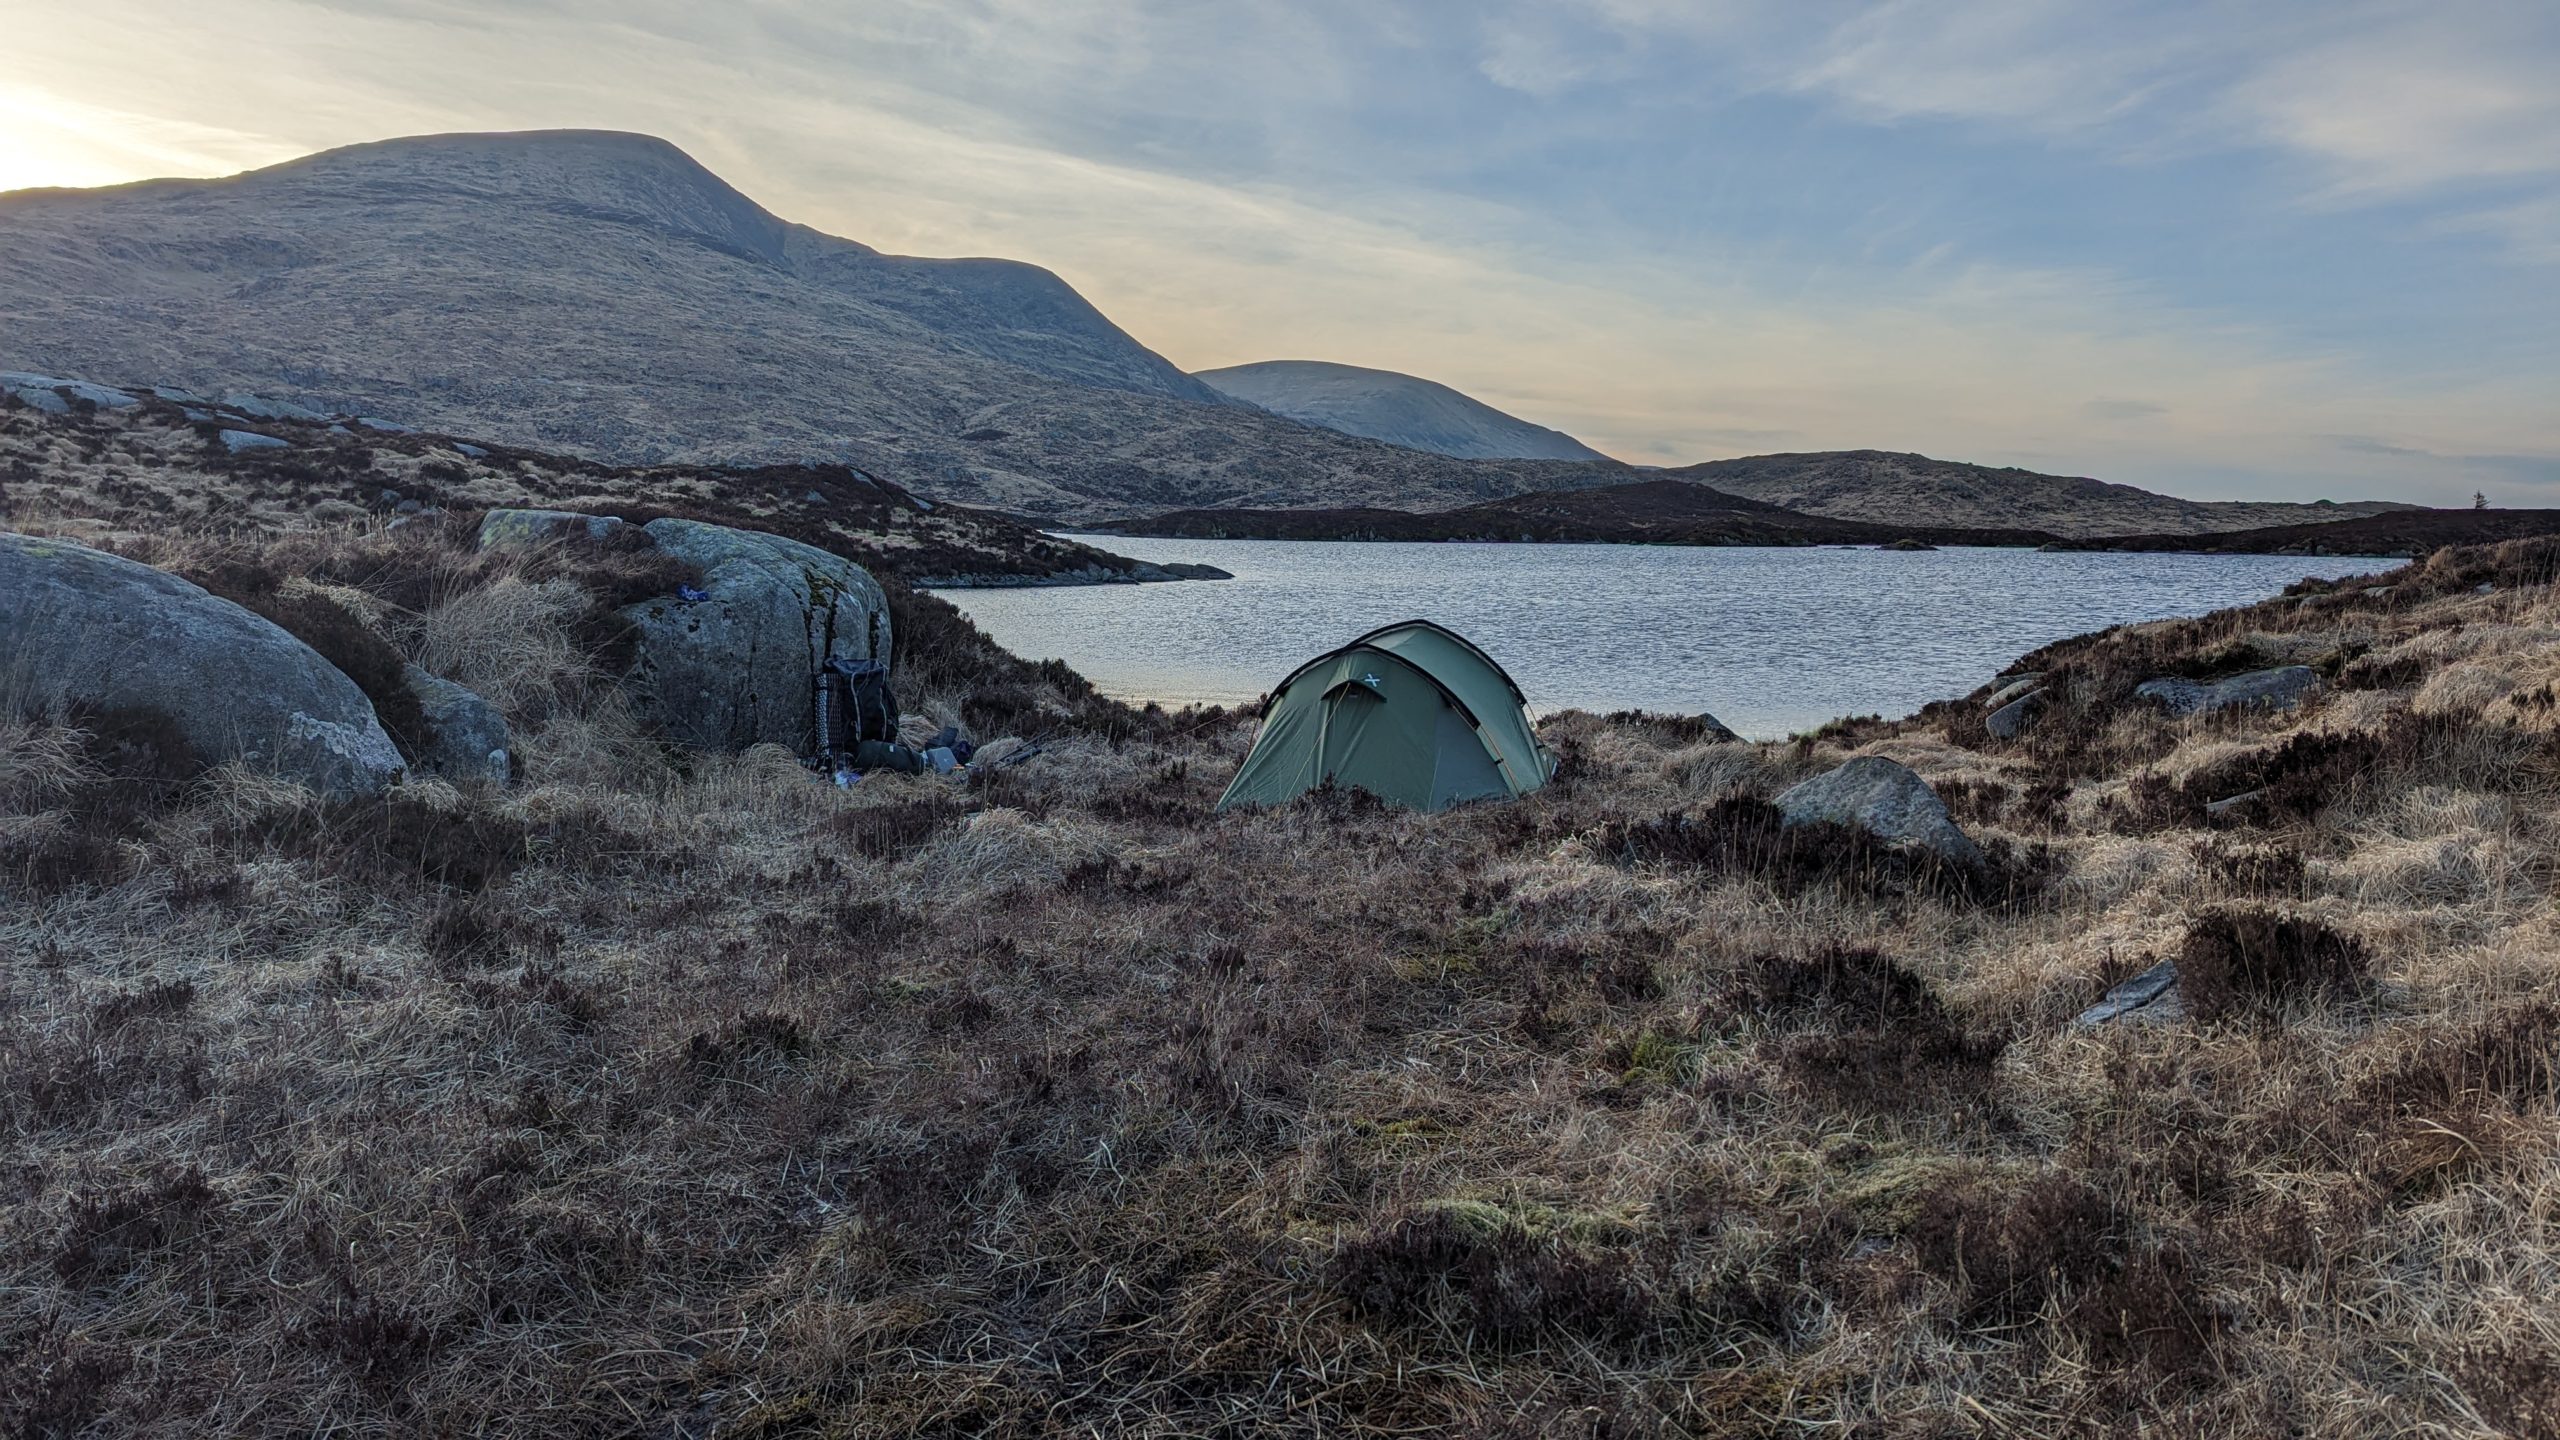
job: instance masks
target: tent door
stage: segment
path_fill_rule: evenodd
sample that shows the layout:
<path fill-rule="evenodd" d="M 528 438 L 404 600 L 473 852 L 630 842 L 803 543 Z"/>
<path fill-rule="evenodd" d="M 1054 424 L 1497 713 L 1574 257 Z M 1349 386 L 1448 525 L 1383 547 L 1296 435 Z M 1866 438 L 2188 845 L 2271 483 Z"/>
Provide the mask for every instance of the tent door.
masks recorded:
<path fill-rule="evenodd" d="M 1475 726 L 1452 706 L 1441 706 L 1434 736 L 1436 765 L 1431 801 L 1433 809 L 1466 800 L 1509 797 L 1513 792 Z"/>

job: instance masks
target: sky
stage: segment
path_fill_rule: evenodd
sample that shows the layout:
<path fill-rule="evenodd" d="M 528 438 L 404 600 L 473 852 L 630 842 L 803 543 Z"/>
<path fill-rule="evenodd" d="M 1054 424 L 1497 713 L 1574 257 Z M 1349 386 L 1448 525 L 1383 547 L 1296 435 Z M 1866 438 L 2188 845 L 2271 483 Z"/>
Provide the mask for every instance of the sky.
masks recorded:
<path fill-rule="evenodd" d="M 1055 269 L 1139 339 L 1188 369 L 1291 357 L 1423 374 L 1641 464 L 1786 450 L 1878 448 L 2099 477 L 2200 498 L 2368 498 L 2560 506 L 2560 4 L 2550 0 L 1174 0 L 81 0 L 11 0 L 0 69 L 0 189 L 230 173 L 340 144 L 437 131 L 597 126 L 663 135 L 781 216 L 903 254 L 1011 256 Z"/>

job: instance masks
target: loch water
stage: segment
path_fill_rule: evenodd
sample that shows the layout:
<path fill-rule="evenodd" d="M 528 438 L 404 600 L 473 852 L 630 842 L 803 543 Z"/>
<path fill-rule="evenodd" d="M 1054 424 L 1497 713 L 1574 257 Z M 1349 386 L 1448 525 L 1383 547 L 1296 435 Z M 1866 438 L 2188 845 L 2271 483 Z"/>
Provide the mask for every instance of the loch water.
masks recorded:
<path fill-rule="evenodd" d="M 1143 560 L 1204 562 L 1234 573 L 1229 581 L 941 592 L 1007 648 L 1030 658 L 1060 658 L 1117 698 L 1173 704 L 1251 702 L 1304 660 L 1386 622 L 1423 617 L 1459 630 L 1504 664 L 1540 713 L 1568 708 L 1713 714 L 1749 738 L 1779 738 L 1845 715 L 1903 716 L 1932 700 L 1965 694 L 2038 646 L 2116 624 L 2197 614 L 2270 597 L 2305 576 L 2336 578 L 2399 565 L 2389 558 L 2099 553 L 1965 547 L 1906 553 L 1854 548 L 1745 548 L 1600 545 L 1178 540 L 1097 536 L 1090 543 Z"/>

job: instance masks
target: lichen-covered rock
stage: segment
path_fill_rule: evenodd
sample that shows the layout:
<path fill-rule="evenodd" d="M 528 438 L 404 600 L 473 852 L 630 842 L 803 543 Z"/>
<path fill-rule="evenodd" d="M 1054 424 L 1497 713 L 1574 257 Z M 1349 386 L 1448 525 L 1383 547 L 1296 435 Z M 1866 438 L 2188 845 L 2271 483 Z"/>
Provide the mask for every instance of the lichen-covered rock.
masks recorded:
<path fill-rule="evenodd" d="M 61 717 L 79 709 L 144 712 L 164 718 L 206 764 L 237 760 L 337 797 L 378 793 L 403 773 L 403 761 L 361 689 L 304 643 L 263 617 L 150 566 L 67 542 L 0 534 L 0 696 L 33 713 Z"/>
<path fill-rule="evenodd" d="M 698 587 L 637 602 L 617 612 L 635 627 L 636 658 L 624 681 L 642 715 L 676 742 L 707 750 L 738 751 L 765 742 L 806 754 L 814 745 L 815 681 L 825 662 L 889 658 L 890 622 L 885 592 L 861 565 L 817 548 L 771 534 L 678 519 L 657 519 L 632 534 L 616 517 L 527 509 L 489 511 L 478 539 L 481 548 L 634 538 L 694 569 L 701 577 Z"/>
<path fill-rule="evenodd" d="M 1866 755 L 1799 784 L 1780 795 L 1775 802 L 1789 825 L 1822 821 L 1859 826 L 1891 844 L 1920 846 L 1958 864 L 1979 865 L 1985 858 L 1977 845 L 1955 824 L 1943 802 L 1919 775 L 1897 761 Z"/>
<path fill-rule="evenodd" d="M 619 517 L 529 508 L 503 508 L 487 511 L 476 542 L 481 550 L 509 547 L 529 547 L 569 540 L 603 540 L 628 528 Z"/>
<path fill-rule="evenodd" d="M 404 682 L 418 701 L 426 726 L 426 738 L 418 759 L 423 767 L 448 779 L 506 784 L 512 772 L 512 736 L 505 718 L 491 703 L 470 689 L 412 665 L 404 669 Z"/>
<path fill-rule="evenodd" d="M 641 711 L 674 740 L 697 748 L 733 751 L 768 742 L 806 754 L 813 746 L 815 676 L 828 660 L 888 659 L 892 632 L 885 592 L 859 564 L 779 536 L 689 521 L 662 518 L 643 527 L 658 549 L 697 569 L 704 600 L 668 595 L 639 602 L 619 612 L 637 628 L 637 656 L 628 682 Z"/>
<path fill-rule="evenodd" d="M 2175 716 L 2195 715 L 2233 707 L 2292 709 L 2320 686 L 2317 674 L 2307 666 L 2287 666 L 2235 675 L 2209 684 L 2175 677 L 2154 678 L 2136 687 L 2135 697 L 2158 704 Z"/>

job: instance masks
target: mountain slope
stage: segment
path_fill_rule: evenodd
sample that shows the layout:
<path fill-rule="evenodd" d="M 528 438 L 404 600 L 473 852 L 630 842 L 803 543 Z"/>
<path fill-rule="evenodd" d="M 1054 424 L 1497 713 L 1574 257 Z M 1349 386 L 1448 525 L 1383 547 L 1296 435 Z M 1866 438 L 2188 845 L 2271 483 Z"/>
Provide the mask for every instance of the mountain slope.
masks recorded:
<path fill-rule="evenodd" d="M 0 366 L 260 394 L 626 464 L 821 459 L 859 464 L 941 497 L 1065 518 L 1145 506 L 1373 503 L 1428 508 L 1581 481 L 1574 467 L 1459 462 L 1304 426 L 1230 400 L 1139 345 L 1050 272 L 1010 261 L 898 258 L 776 218 L 663 140 L 575 131 L 425 137 L 349 147 L 232 178 L 0 195 Z"/>
<path fill-rule="evenodd" d="M 2126 535 L 2183 535 L 2346 520 L 2408 507 L 2387 502 L 2315 503 L 2190 501 L 2109 482 L 1950 462 L 1914 454 L 1862 450 L 1757 456 L 1702 463 L 1666 472 L 1670 476 L 1810 514 L 1889 525 L 2046 531 L 2073 538 Z"/>
<path fill-rule="evenodd" d="M 1314 361 L 1268 361 L 1199 372 L 1195 377 L 1224 393 L 1286 417 L 1352 435 L 1459 458 L 1606 461 L 1610 458 L 1565 434 L 1512 416 L 1445 385 L 1396 372 Z"/>

